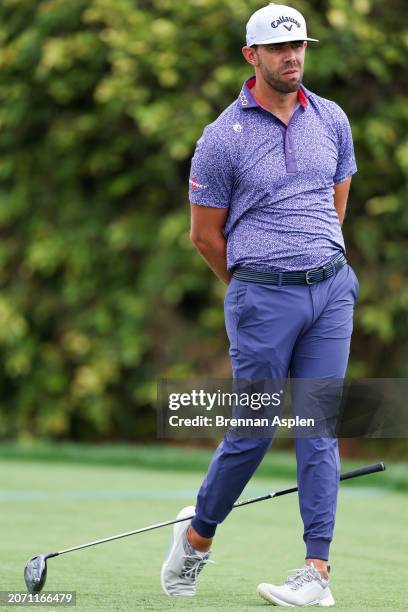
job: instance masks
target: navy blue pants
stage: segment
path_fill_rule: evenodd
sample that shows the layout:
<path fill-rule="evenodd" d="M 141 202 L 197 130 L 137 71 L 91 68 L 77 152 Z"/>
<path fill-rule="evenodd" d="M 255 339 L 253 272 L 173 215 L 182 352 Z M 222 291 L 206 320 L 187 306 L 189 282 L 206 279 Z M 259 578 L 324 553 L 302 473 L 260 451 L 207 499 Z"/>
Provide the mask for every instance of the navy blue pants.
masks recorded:
<path fill-rule="evenodd" d="M 253 283 L 232 279 L 225 296 L 225 322 L 230 344 L 230 353 L 234 379 L 280 379 L 288 377 L 303 379 L 344 379 L 348 361 L 353 322 L 354 305 L 358 295 L 358 280 L 351 266 L 345 265 L 335 276 L 313 285 L 291 285 L 281 286 Z M 337 438 L 304 438 L 295 439 L 300 511 L 304 526 L 303 538 L 306 545 L 306 557 L 327 560 L 334 527 L 340 471 L 340 464 Z M 271 444 L 273 438 L 235 438 L 227 433 L 215 452 L 197 497 L 196 512 L 192 525 L 201 537 L 212 537 L 218 524 L 224 520 L 257 468 Z"/>

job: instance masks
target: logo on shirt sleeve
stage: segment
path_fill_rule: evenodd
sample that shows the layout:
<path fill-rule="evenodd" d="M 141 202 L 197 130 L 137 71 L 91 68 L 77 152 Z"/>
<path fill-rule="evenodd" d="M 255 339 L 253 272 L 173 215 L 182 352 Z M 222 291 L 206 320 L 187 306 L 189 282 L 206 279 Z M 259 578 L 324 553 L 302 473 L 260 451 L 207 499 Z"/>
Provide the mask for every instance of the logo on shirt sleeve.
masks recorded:
<path fill-rule="evenodd" d="M 194 191 L 207 188 L 207 185 L 201 184 L 198 180 L 197 178 L 192 178 L 190 179 L 189 180 L 189 184 L 191 185 L 191 189 Z"/>

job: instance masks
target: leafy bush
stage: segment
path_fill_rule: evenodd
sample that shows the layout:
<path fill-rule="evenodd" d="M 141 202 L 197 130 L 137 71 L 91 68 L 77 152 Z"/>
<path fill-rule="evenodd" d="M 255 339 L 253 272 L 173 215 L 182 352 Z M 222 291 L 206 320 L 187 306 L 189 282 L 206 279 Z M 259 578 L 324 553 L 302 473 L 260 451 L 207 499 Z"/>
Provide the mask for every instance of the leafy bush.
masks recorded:
<path fill-rule="evenodd" d="M 229 371 L 222 315 L 223 286 L 213 277 L 190 243 L 187 183 L 190 156 L 202 129 L 235 99 L 250 69 L 241 56 L 246 19 L 262 3 L 252 0 L 139 0 L 3 0 L 0 6 L 0 312 L 1 394 L 0 437 L 44 436 L 75 439 L 140 438 L 154 436 L 155 389 L 157 376 L 227 375 Z M 359 275 L 361 287 L 350 373 L 365 376 L 408 376 L 407 194 L 408 152 L 407 132 L 408 114 L 403 81 L 408 35 L 404 28 L 405 3 L 400 0 L 327 0 L 292 2 L 307 16 L 310 33 L 321 40 L 308 50 L 305 84 L 311 89 L 340 103 L 351 119 L 360 171 L 354 178 L 345 230 L 350 258 Z"/>

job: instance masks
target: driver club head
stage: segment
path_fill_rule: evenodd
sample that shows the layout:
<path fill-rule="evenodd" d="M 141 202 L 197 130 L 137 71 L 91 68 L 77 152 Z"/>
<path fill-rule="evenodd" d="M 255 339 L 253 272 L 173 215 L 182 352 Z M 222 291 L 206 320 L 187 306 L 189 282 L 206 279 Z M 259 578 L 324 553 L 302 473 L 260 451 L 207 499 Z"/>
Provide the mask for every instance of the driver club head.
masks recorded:
<path fill-rule="evenodd" d="M 24 571 L 24 577 L 27 588 L 30 593 L 36 593 L 41 591 L 45 583 L 47 574 L 47 568 L 46 559 L 49 557 L 46 555 L 39 555 L 32 558 L 26 563 Z"/>

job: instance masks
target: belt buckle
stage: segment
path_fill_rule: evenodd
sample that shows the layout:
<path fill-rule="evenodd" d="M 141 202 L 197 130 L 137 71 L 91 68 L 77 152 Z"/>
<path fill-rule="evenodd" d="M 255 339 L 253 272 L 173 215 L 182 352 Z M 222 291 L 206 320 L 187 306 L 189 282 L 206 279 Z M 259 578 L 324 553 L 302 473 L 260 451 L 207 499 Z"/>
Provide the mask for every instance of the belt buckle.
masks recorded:
<path fill-rule="evenodd" d="M 319 281 L 309 279 L 309 274 L 315 272 L 319 271 L 322 268 L 316 268 L 314 269 L 313 269 L 306 271 L 305 276 L 306 284 L 308 285 L 312 285 Z"/>

